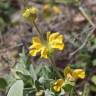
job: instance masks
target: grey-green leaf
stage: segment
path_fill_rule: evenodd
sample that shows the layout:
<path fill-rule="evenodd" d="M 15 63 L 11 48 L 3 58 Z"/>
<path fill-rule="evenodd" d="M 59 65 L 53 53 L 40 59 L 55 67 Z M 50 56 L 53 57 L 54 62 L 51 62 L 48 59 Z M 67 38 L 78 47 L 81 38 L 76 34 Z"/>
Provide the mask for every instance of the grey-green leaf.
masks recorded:
<path fill-rule="evenodd" d="M 96 86 L 96 75 L 94 75 L 91 79 L 91 80 Z"/>
<path fill-rule="evenodd" d="M 30 72 L 32 76 L 34 81 L 37 80 L 37 76 L 33 66 L 31 63 L 30 68 Z"/>
<path fill-rule="evenodd" d="M 8 96 L 23 96 L 23 91 L 24 85 L 22 80 L 17 80 L 11 87 L 9 90 L 9 91 L 7 95 Z"/>

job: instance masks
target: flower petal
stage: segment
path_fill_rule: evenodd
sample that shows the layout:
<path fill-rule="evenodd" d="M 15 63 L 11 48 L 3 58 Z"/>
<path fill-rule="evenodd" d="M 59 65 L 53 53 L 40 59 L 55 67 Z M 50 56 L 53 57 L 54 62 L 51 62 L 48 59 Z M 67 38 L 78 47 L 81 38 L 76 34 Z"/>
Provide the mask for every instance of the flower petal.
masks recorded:
<path fill-rule="evenodd" d="M 73 70 L 69 67 L 71 66 L 67 66 L 64 70 L 64 76 L 67 77 L 67 74 L 72 74 L 73 72 Z"/>
<path fill-rule="evenodd" d="M 37 53 L 40 52 L 40 51 L 42 47 L 40 39 L 37 37 L 33 37 L 32 39 L 32 43 L 33 43 L 29 48 L 29 54 L 33 56 L 36 56 Z"/>
<path fill-rule="evenodd" d="M 42 47 L 41 50 L 41 58 L 48 58 L 48 49 L 46 47 Z"/>
<path fill-rule="evenodd" d="M 36 7 L 32 7 L 25 9 L 22 15 L 23 15 L 24 18 L 31 20 L 35 20 L 37 16 L 38 10 Z"/>
<path fill-rule="evenodd" d="M 50 42 L 56 39 L 59 35 L 59 33 L 57 32 L 53 33 L 49 36 L 49 42 Z"/>
<path fill-rule="evenodd" d="M 78 78 L 83 79 L 85 78 L 85 71 L 81 69 L 75 69 L 73 72 L 73 77 L 76 79 L 80 79 Z"/>
<path fill-rule="evenodd" d="M 64 80 L 63 79 L 59 79 L 54 83 L 53 87 L 54 91 L 59 92 L 60 92 L 60 91 L 64 84 Z"/>
<path fill-rule="evenodd" d="M 53 48 L 60 49 L 58 50 L 63 50 L 64 48 L 64 44 L 58 43 L 54 43 L 50 46 Z"/>
<path fill-rule="evenodd" d="M 59 14 L 62 12 L 60 8 L 56 6 L 52 6 L 54 7 L 52 8 L 54 13 Z"/>
<path fill-rule="evenodd" d="M 56 92 L 60 92 L 61 88 L 57 86 L 53 86 L 54 91 Z"/>
<path fill-rule="evenodd" d="M 33 37 L 32 39 L 32 43 L 35 44 L 41 44 L 41 42 L 39 38 L 37 37 Z"/>
<path fill-rule="evenodd" d="M 29 54 L 33 56 L 36 56 L 37 53 L 40 52 L 41 48 L 41 45 L 35 44 L 31 46 L 30 47 Z"/>
<path fill-rule="evenodd" d="M 31 56 L 37 56 L 35 55 L 39 52 L 36 50 L 30 50 L 29 53 Z"/>
<path fill-rule="evenodd" d="M 49 42 L 48 42 L 50 47 L 53 48 L 60 49 L 58 50 L 63 50 L 64 49 L 63 36 L 64 35 L 60 35 L 57 31 L 56 33 L 54 33 L 50 35 L 49 36 Z"/>

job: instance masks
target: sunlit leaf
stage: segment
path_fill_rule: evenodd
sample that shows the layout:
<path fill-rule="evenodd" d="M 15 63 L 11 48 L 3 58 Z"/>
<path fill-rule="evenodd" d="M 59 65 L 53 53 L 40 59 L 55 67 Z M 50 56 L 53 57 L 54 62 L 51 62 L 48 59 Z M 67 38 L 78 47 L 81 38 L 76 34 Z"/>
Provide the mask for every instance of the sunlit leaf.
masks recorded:
<path fill-rule="evenodd" d="M 9 90 L 8 94 L 6 95 L 9 96 L 23 96 L 23 91 L 24 85 L 22 80 L 17 80 L 12 86 Z"/>
<path fill-rule="evenodd" d="M 91 80 L 96 86 L 96 75 L 94 75 L 91 79 Z"/>

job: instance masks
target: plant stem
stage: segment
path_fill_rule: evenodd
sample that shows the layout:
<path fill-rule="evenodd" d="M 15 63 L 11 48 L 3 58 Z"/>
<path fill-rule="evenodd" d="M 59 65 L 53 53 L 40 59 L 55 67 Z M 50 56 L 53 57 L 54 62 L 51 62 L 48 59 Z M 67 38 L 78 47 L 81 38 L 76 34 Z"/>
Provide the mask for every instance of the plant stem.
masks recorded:
<path fill-rule="evenodd" d="M 83 15 L 93 27 L 96 27 L 95 25 L 90 18 L 86 13 L 84 9 L 80 6 L 79 9 L 80 11 Z"/>
<path fill-rule="evenodd" d="M 39 36 L 41 35 L 41 33 L 35 21 L 33 20 L 32 22 L 35 27 L 37 31 Z"/>
<path fill-rule="evenodd" d="M 56 66 L 55 62 L 51 56 L 49 59 L 49 61 L 51 64 L 54 70 L 58 76 L 62 79 L 63 79 L 63 77 L 58 70 Z"/>
<path fill-rule="evenodd" d="M 41 41 L 44 42 L 43 35 L 40 31 L 40 30 L 37 25 L 35 21 L 33 20 L 32 22 L 37 31 L 37 33 Z"/>
<path fill-rule="evenodd" d="M 73 87 L 70 91 L 69 96 L 78 96 L 78 94 L 77 94 L 75 89 Z"/>
<path fill-rule="evenodd" d="M 85 83 L 84 88 L 82 96 L 89 96 L 90 90 L 89 83 L 87 81 L 86 84 Z"/>
<path fill-rule="evenodd" d="M 83 48 L 84 48 L 84 47 L 88 41 L 89 38 L 93 33 L 96 28 L 94 27 L 88 34 L 83 44 L 77 49 L 73 52 L 71 54 L 70 52 L 70 56 L 69 54 L 70 58 L 78 52 Z"/>

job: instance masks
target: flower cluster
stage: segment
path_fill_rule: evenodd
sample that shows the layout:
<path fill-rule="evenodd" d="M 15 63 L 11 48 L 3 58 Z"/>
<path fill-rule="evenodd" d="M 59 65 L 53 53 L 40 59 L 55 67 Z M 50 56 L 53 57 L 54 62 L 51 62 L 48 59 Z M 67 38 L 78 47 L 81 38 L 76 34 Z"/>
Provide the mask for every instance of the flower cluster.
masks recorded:
<path fill-rule="evenodd" d="M 85 74 L 84 70 L 80 69 L 73 69 L 75 70 L 71 69 L 69 66 L 65 68 L 64 71 L 64 76 L 69 80 L 73 80 L 73 81 L 78 79 L 81 78 L 79 79 L 84 79 L 85 78 Z"/>
<path fill-rule="evenodd" d="M 64 49 L 63 36 L 64 35 L 61 35 L 57 32 L 51 34 L 50 32 L 47 32 L 47 41 L 43 42 L 39 39 L 41 38 L 35 37 L 33 37 L 32 40 L 32 44 L 29 49 L 30 49 L 29 53 L 33 56 L 37 56 L 36 55 L 39 51 L 41 54 L 41 58 L 48 58 L 48 54 L 49 55 L 55 50 L 53 49 L 63 50 Z"/>
<path fill-rule="evenodd" d="M 25 18 L 29 20 L 35 20 L 37 16 L 38 9 L 35 7 L 32 7 L 28 8 L 24 11 L 23 16 Z"/>
<path fill-rule="evenodd" d="M 50 4 L 45 4 L 43 8 L 43 9 L 45 13 L 49 13 L 52 12 L 50 13 L 55 12 L 53 13 L 58 14 L 62 13 L 61 9 L 57 6 L 53 6 L 55 5 L 51 6 Z"/>
<path fill-rule="evenodd" d="M 67 80 L 68 81 L 76 81 L 78 79 L 84 79 L 85 77 L 85 71 L 82 69 L 71 69 L 69 66 L 64 69 L 64 75 L 65 79 L 64 81 L 63 79 L 59 79 L 53 84 L 53 88 L 55 92 L 60 92 L 61 88 L 65 85 L 65 80 Z"/>

